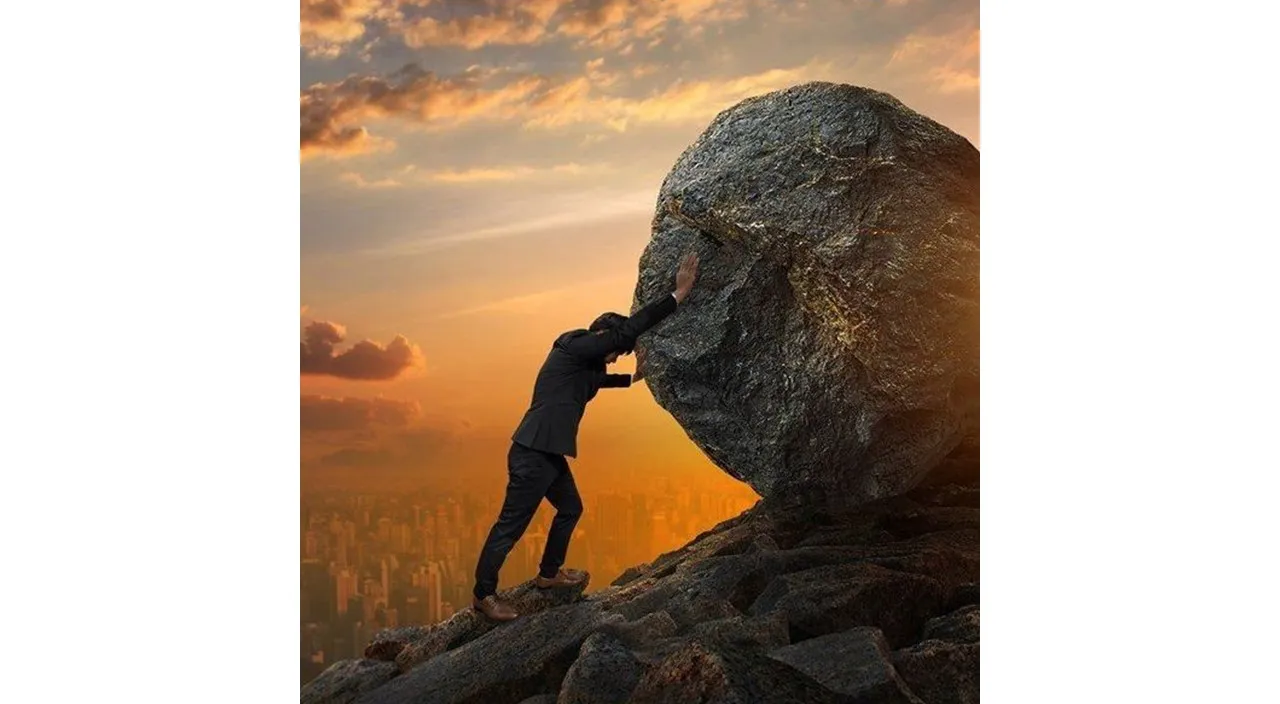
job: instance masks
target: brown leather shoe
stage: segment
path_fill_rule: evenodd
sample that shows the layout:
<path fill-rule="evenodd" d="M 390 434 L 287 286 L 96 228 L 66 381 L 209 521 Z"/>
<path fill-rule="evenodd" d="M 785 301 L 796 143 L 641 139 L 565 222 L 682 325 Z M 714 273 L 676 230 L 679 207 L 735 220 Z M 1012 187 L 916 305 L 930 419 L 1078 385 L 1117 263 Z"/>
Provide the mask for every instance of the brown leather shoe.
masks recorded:
<path fill-rule="evenodd" d="M 536 576 L 534 582 L 536 587 L 544 589 L 553 587 L 566 586 L 571 586 L 579 584 L 585 579 L 585 575 L 576 571 L 569 573 L 560 568 L 554 578 L 544 578 L 540 574 Z"/>
<path fill-rule="evenodd" d="M 498 601 L 494 595 L 490 595 L 481 600 L 473 598 L 473 609 L 477 610 L 492 619 L 502 621 L 507 621 L 517 618 L 519 614 L 509 606 Z"/>

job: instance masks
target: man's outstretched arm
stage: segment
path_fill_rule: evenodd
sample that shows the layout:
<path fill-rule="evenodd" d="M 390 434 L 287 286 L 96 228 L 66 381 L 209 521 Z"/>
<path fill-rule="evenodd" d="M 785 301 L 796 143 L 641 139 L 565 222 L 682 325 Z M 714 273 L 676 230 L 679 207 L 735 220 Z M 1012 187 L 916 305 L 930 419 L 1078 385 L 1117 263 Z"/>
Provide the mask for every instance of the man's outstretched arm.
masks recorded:
<path fill-rule="evenodd" d="M 675 310 L 679 304 L 689 295 L 696 277 L 698 262 L 697 254 L 691 252 L 684 257 L 677 273 L 677 286 L 674 292 L 648 304 L 631 316 L 617 328 L 598 333 L 579 336 L 568 343 L 565 350 L 582 362 L 596 362 L 612 352 L 620 352 L 634 348 L 638 337 Z"/>

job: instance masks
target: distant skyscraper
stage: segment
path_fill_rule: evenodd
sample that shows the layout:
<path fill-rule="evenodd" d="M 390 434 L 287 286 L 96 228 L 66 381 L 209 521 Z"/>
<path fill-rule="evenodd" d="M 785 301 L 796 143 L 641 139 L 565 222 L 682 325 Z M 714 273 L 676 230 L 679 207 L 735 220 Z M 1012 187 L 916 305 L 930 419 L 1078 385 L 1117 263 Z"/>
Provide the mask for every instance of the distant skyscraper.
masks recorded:
<path fill-rule="evenodd" d="M 356 574 L 347 568 L 343 568 L 336 577 L 337 608 L 337 612 L 340 616 L 346 614 L 349 604 L 349 600 L 358 594 L 358 583 Z"/>
<path fill-rule="evenodd" d="M 443 619 L 441 612 L 443 580 L 440 565 L 435 561 L 428 563 L 425 588 L 427 603 L 427 622 L 432 623 L 438 622 Z"/>

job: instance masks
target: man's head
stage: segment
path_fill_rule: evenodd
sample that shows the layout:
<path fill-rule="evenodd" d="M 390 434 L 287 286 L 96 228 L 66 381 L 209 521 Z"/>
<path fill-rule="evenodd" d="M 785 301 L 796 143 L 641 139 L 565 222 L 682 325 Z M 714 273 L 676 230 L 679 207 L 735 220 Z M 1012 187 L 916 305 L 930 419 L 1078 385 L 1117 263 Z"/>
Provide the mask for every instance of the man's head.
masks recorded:
<path fill-rule="evenodd" d="M 624 323 L 628 318 L 615 312 L 606 312 L 597 317 L 590 325 L 589 331 L 594 334 L 601 334 L 609 330 L 615 329 Z M 606 365 L 616 362 L 621 353 L 618 352 L 611 352 L 605 358 Z M 625 350 L 621 354 L 629 354 L 632 350 Z"/>

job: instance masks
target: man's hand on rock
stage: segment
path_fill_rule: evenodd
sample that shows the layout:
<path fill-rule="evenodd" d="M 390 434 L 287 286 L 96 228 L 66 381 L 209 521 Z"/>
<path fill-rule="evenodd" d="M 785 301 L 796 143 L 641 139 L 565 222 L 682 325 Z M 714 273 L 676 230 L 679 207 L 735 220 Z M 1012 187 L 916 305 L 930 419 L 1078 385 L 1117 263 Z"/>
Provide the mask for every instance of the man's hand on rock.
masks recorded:
<path fill-rule="evenodd" d="M 695 282 L 699 263 L 699 258 L 696 252 L 689 252 L 683 257 L 676 276 L 676 290 L 674 294 L 680 304 L 688 296 Z"/>

